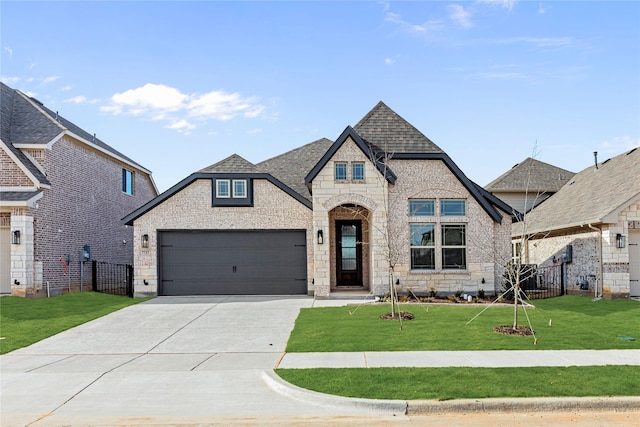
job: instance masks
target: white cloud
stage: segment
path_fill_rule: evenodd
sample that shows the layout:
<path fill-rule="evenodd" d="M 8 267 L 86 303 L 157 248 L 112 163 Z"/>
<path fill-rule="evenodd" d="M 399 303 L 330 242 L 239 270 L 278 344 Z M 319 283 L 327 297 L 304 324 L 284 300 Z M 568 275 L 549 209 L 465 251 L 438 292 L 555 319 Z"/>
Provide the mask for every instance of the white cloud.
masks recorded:
<path fill-rule="evenodd" d="M 8 53 L 9 57 L 9 59 L 12 59 L 13 53 L 13 49 L 11 47 L 7 46 L 3 48 L 5 49 L 4 50 Z"/>
<path fill-rule="evenodd" d="M 478 3 L 483 3 L 505 8 L 511 10 L 513 7 L 517 2 L 517 0 L 478 0 Z"/>
<path fill-rule="evenodd" d="M 0 82 L 1 81 L 7 85 L 12 86 L 16 85 L 20 80 L 21 82 L 21 78 L 16 76 L 1 76 L 0 78 Z"/>
<path fill-rule="evenodd" d="M 257 129 L 252 129 L 247 131 L 248 136 L 249 135 L 253 135 L 258 134 L 263 132 L 263 129 L 261 128 L 255 128 Z"/>
<path fill-rule="evenodd" d="M 541 14 L 545 14 L 546 12 L 546 10 L 542 4 L 543 3 L 539 3 L 538 8 L 538 13 Z"/>
<path fill-rule="evenodd" d="M 629 136 L 622 136 L 618 137 L 614 137 L 610 139 L 603 141 L 601 144 L 603 151 L 616 155 L 629 150 L 640 147 L 640 138 L 636 138 Z"/>
<path fill-rule="evenodd" d="M 208 119 L 223 121 L 239 116 L 247 118 L 254 118 L 259 116 L 265 111 L 265 106 L 260 104 L 256 97 L 243 97 L 239 92 L 231 93 L 220 90 L 208 92 L 203 94 L 185 94 L 176 88 L 160 84 L 149 83 L 143 86 L 113 95 L 108 105 L 101 107 L 102 111 L 114 114 L 127 114 L 137 116 L 146 116 L 152 120 L 161 121 L 166 120 L 172 122 L 166 127 L 186 133 L 197 127 L 191 122 L 187 121 L 187 118 L 195 118 L 203 121 Z"/>
<path fill-rule="evenodd" d="M 396 61 L 395 59 L 387 57 L 384 61 L 386 65 L 391 65 L 395 63 Z"/>
<path fill-rule="evenodd" d="M 515 72 L 486 72 L 478 74 L 482 77 L 489 79 L 501 79 L 510 80 L 515 79 L 526 78 L 527 76 L 521 73 Z"/>
<path fill-rule="evenodd" d="M 95 98 L 93 99 L 89 99 L 84 96 L 74 96 L 76 97 L 69 98 L 64 100 L 63 102 L 67 103 L 82 104 L 95 104 L 99 102 L 100 100 Z"/>
<path fill-rule="evenodd" d="M 45 77 L 41 79 L 43 84 L 46 84 L 54 82 L 58 80 L 59 80 L 60 77 L 58 76 L 48 76 L 50 77 Z"/>
<path fill-rule="evenodd" d="M 72 88 L 72 86 L 68 85 L 66 86 L 64 86 L 59 90 L 64 91 L 70 91 Z"/>
<path fill-rule="evenodd" d="M 473 26 L 471 19 L 471 13 L 467 8 L 467 10 L 461 5 L 453 4 L 448 6 L 450 13 L 449 15 L 450 19 L 459 25 L 466 28 Z"/>
<path fill-rule="evenodd" d="M 428 32 L 439 30 L 443 27 L 442 21 L 434 20 L 428 21 L 422 24 L 412 24 L 407 21 L 403 20 L 401 15 L 391 12 L 387 12 L 385 16 L 385 21 L 390 22 L 396 24 L 403 30 L 411 34 L 424 34 Z"/>
<path fill-rule="evenodd" d="M 570 37 L 514 37 L 512 38 L 508 38 L 497 40 L 496 43 L 501 44 L 509 44 L 524 43 L 536 45 L 538 47 L 567 47 L 573 44 L 574 40 Z"/>

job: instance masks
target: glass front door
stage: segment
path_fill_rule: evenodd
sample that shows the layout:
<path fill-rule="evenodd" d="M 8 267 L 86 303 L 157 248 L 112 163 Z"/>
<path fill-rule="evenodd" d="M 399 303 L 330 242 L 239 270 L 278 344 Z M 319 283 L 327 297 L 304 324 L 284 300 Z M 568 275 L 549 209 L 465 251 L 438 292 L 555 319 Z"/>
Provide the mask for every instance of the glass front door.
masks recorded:
<path fill-rule="evenodd" d="M 336 221 L 336 240 L 337 244 L 336 251 L 336 258 L 337 286 L 350 287 L 362 287 L 362 230 L 361 221 Z"/>

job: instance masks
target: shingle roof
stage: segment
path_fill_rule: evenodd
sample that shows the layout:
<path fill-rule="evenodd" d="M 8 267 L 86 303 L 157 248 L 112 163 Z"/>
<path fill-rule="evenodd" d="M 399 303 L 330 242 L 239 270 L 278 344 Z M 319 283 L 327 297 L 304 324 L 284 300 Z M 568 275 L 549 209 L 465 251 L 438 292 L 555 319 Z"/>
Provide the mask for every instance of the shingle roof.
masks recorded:
<path fill-rule="evenodd" d="M 117 156 L 146 172 L 146 168 L 94 136 L 60 115 L 44 106 L 41 102 L 5 85 L 0 81 L 2 101 L 0 127 L 0 138 L 9 145 L 14 144 L 44 144 L 48 143 L 61 133 L 66 130 L 96 145 L 108 153 Z"/>
<path fill-rule="evenodd" d="M 26 192 L 8 191 L 2 191 L 0 194 L 0 201 L 27 201 L 31 199 L 41 193 L 41 191 L 30 191 Z"/>
<path fill-rule="evenodd" d="M 353 128 L 365 141 L 388 153 L 444 153 L 441 149 L 418 130 L 381 101 L 358 122 Z"/>
<path fill-rule="evenodd" d="M 197 172 L 208 173 L 254 173 L 258 171 L 255 165 L 237 154 L 232 154 L 232 155 L 216 163 L 202 169 Z"/>
<path fill-rule="evenodd" d="M 307 199 L 312 200 L 311 195 L 305 183 L 305 177 L 313 167 L 322 157 L 331 146 L 333 142 L 326 138 L 322 138 L 285 153 L 262 162 L 257 165 L 261 172 L 269 173 L 277 179 Z"/>
<path fill-rule="evenodd" d="M 522 162 L 517 164 L 511 169 L 485 186 L 486 190 L 492 192 L 506 191 L 551 192 L 556 192 L 576 174 L 566 170 L 532 158 L 527 158 Z"/>
<path fill-rule="evenodd" d="M 620 155 L 601 163 L 597 169 L 593 166 L 585 169 L 577 174 L 554 195 L 531 211 L 527 216 L 525 223 L 528 234 L 596 224 L 609 221 L 608 216 L 616 213 L 634 200 L 640 199 L 640 147 Z M 617 221 L 616 217 L 613 222 Z"/>

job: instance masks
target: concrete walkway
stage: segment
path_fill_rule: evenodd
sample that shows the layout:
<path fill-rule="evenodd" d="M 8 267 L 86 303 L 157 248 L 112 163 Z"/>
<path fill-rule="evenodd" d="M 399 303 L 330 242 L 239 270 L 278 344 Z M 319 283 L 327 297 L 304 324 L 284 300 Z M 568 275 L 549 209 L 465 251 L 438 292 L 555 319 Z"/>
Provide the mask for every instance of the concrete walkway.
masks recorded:
<path fill-rule="evenodd" d="M 0 426 L 110 425 L 159 425 L 224 423 L 271 424 L 278 420 L 328 420 L 325 425 L 346 417 L 372 417 L 376 420 L 406 421 L 406 413 L 469 411 L 471 407 L 515 410 L 514 401 L 479 399 L 474 403 L 412 402 L 341 398 L 303 390 L 284 382 L 272 372 L 274 368 L 315 367 L 432 366 L 511 366 L 516 363 L 562 366 L 577 364 L 640 364 L 640 350 L 625 351 L 439 352 L 284 353 L 286 343 L 300 309 L 304 307 L 345 305 L 347 301 L 316 301 L 308 297 L 252 297 L 221 296 L 217 297 L 161 297 L 123 309 L 0 357 Z M 571 408 L 640 411 L 640 398 L 624 398 L 516 400 L 525 411 L 532 406 L 550 410 Z"/>
<path fill-rule="evenodd" d="M 286 353 L 278 364 L 276 368 L 365 368 L 388 367 L 423 367 L 427 368 L 444 367 L 480 367 L 489 368 L 512 367 L 553 366 L 592 366 L 615 365 L 635 365 L 640 366 L 640 350 L 501 350 L 497 351 L 414 351 L 392 352 L 351 352 L 329 353 Z"/>

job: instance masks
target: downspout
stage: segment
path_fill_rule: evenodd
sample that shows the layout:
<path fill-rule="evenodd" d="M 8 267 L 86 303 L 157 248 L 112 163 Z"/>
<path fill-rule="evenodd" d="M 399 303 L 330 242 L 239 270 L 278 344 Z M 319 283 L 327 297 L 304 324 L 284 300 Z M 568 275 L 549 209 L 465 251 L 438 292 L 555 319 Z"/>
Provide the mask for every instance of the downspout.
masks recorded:
<path fill-rule="evenodd" d="M 598 276 L 600 284 L 600 293 L 599 297 L 602 297 L 604 281 L 603 280 L 603 244 L 602 242 L 603 238 L 602 233 L 602 229 L 593 226 L 590 222 L 587 226 L 591 229 L 598 232 L 599 236 L 599 267 Z M 595 296 L 598 297 L 598 295 Z"/>

